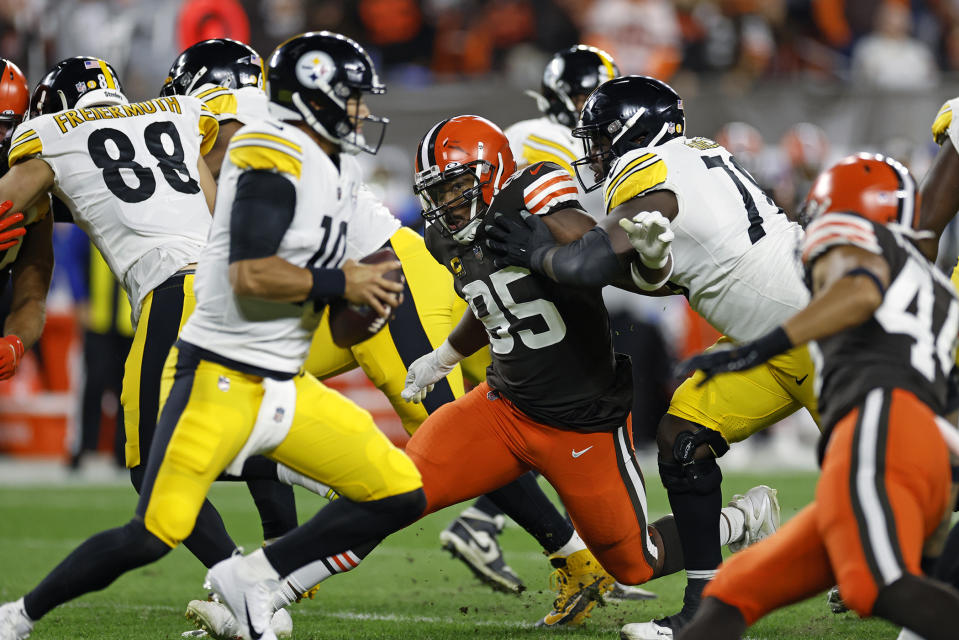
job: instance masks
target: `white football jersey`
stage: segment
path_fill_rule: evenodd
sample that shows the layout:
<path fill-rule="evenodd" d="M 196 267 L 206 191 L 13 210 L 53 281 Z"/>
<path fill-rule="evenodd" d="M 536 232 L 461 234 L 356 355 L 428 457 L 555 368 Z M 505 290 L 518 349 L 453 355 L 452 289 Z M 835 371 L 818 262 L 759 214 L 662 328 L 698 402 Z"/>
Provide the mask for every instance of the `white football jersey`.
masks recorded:
<path fill-rule="evenodd" d="M 348 230 L 354 217 L 363 221 L 368 213 L 364 209 L 382 205 L 367 196 L 355 157 L 343 154 L 339 157 L 339 169 L 306 132 L 277 120 L 263 120 L 243 127 L 232 137 L 220 174 L 216 207 L 209 243 L 200 260 L 194 283 L 197 307 L 181 331 L 181 339 L 228 359 L 256 367 L 286 374 L 296 373 L 302 366 L 320 317 L 312 303 L 285 303 L 235 295 L 229 279 L 230 223 L 237 182 L 242 173 L 248 170 L 274 171 L 290 180 L 297 192 L 294 216 L 280 243 L 277 255 L 298 267 L 339 268 L 345 260 L 349 251 Z"/>
<path fill-rule="evenodd" d="M 577 179 L 573 162 L 586 154 L 582 141 L 572 136 L 570 129 L 544 116 L 539 118 L 520 121 L 504 129 L 518 169 L 542 161 L 553 162 L 560 165 L 572 175 L 579 191 L 579 201 L 588 214 L 598 221 L 604 216 L 602 193 L 598 190 L 586 193 Z"/>
<path fill-rule="evenodd" d="M 679 210 L 670 225 L 675 235 L 672 248 L 674 266 L 670 282 L 685 292 L 692 308 L 725 335 L 737 341 L 751 340 L 764 334 L 807 305 L 809 294 L 803 282 L 797 251 L 802 235 L 801 228 L 786 217 L 725 148 L 708 139 L 679 137 L 658 146 L 631 151 L 615 162 L 604 185 L 607 213 L 628 200 L 655 190 L 671 190 L 677 198 Z"/>
<path fill-rule="evenodd" d="M 364 185 L 360 190 L 357 197 L 362 201 L 349 225 L 347 257 L 357 260 L 381 248 L 402 224 Z M 245 124 L 271 119 L 268 107 L 269 101 L 265 92 L 257 87 L 245 87 L 238 89 L 230 89 L 210 84 L 200 86 L 192 95 L 204 101 L 220 122 L 237 120 Z"/>
<path fill-rule="evenodd" d="M 180 269 L 196 261 L 207 240 L 212 218 L 199 182 L 197 159 L 214 145 L 218 130 L 217 122 L 201 102 L 191 97 L 175 96 L 116 106 L 98 106 L 43 115 L 28 120 L 15 129 L 9 155 L 10 165 L 36 156 L 46 162 L 56 175 L 52 193 L 68 206 L 77 225 L 88 234 L 129 296 L 135 325 L 143 298 Z"/>

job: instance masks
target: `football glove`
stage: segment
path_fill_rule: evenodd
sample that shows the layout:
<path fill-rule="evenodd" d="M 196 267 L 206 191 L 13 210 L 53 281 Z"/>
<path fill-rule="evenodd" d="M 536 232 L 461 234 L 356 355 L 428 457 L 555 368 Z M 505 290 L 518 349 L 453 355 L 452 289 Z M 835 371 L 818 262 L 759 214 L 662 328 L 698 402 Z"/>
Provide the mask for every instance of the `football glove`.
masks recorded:
<path fill-rule="evenodd" d="M 4 215 L 11 209 L 13 205 L 12 201 L 8 200 L 0 203 L 0 250 L 5 250 L 16 246 L 21 237 L 25 235 L 26 231 L 23 227 L 12 229 L 10 227 L 24 220 L 24 214 L 20 212 Z"/>
<path fill-rule="evenodd" d="M 677 366 L 675 376 L 681 380 L 697 370 L 702 370 L 705 376 L 696 386 L 700 386 L 716 374 L 720 373 L 746 370 L 762 364 L 771 358 L 792 348 L 793 344 L 783 328 L 778 327 L 766 335 L 755 340 L 729 349 L 717 349 L 694 356 L 682 362 Z"/>
<path fill-rule="evenodd" d="M 25 350 L 22 341 L 15 335 L 8 335 L 0 338 L 0 380 L 5 380 L 10 378 L 14 375 Z"/>
<path fill-rule="evenodd" d="M 410 365 L 405 382 L 405 386 L 401 393 L 401 397 L 408 402 L 421 403 L 425 397 L 434 387 L 436 382 L 446 377 L 464 357 L 450 345 L 448 340 L 433 351 L 417 359 Z"/>
<path fill-rule="evenodd" d="M 674 234 L 670 227 L 670 221 L 658 211 L 641 211 L 630 219 L 624 218 L 619 221 L 619 225 L 627 234 L 630 243 L 638 254 L 643 264 L 652 269 L 662 269 L 669 258 L 671 244 L 674 238 Z"/>
<path fill-rule="evenodd" d="M 540 256 L 549 248 L 555 245 L 555 239 L 546 224 L 538 217 L 523 211 L 521 221 L 498 212 L 493 214 L 491 221 L 486 223 L 484 228 L 487 236 L 485 244 L 493 254 L 494 264 L 498 267 L 516 266 L 531 269 L 535 267 L 533 254 L 537 251 Z"/>

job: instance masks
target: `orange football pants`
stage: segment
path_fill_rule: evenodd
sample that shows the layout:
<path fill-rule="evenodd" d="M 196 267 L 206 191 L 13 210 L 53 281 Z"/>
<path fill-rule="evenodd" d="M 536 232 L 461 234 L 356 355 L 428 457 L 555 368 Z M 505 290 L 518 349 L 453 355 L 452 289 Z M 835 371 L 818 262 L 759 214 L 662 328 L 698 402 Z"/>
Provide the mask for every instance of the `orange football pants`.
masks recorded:
<path fill-rule="evenodd" d="M 907 573 L 921 576 L 920 561 L 923 541 L 934 532 L 949 506 L 951 471 L 947 448 L 936 426 L 934 413 L 911 393 L 901 389 L 873 389 L 862 404 L 836 423 L 825 455 L 814 501 L 784 525 L 777 533 L 727 560 L 703 593 L 738 608 L 749 625 L 775 609 L 808 598 L 838 583 L 842 600 L 861 616 L 870 616 L 879 591 Z"/>
<path fill-rule="evenodd" d="M 583 433 L 558 429 L 534 421 L 496 393 L 484 382 L 467 394 L 435 411 L 414 434 L 406 447 L 406 452 L 420 471 L 427 500 L 426 514 L 500 488 L 532 469 L 538 470 L 557 491 L 581 537 L 606 570 L 624 584 L 639 584 L 651 579 L 656 561 L 656 549 L 649 537 L 644 481 L 634 454 L 629 420 L 613 432 Z"/>

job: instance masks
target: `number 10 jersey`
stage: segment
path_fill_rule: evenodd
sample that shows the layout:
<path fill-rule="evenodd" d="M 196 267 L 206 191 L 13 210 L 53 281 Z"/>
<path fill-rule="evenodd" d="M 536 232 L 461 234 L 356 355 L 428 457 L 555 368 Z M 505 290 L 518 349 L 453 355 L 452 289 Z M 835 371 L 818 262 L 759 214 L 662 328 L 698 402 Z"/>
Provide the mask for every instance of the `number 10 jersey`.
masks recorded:
<path fill-rule="evenodd" d="M 216 140 L 219 124 L 199 99 L 177 95 L 129 104 L 90 107 L 37 116 L 21 124 L 14 132 L 9 157 L 10 166 L 33 157 L 41 158 L 54 171 L 55 183 L 51 192 L 68 206 L 75 221 L 89 236 L 129 296 L 135 323 L 144 296 L 183 267 L 196 261 L 206 241 L 212 218 L 199 182 L 197 165 L 200 154 L 209 150 Z"/>

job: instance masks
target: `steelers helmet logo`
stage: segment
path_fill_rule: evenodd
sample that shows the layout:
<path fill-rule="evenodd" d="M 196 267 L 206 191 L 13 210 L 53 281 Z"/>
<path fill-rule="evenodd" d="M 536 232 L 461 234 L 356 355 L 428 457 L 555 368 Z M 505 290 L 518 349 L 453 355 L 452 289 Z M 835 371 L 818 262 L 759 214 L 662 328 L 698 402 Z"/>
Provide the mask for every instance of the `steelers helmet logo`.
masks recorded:
<path fill-rule="evenodd" d="M 323 88 L 329 86 L 329 82 L 336 71 L 336 65 L 330 56 L 324 52 L 315 50 L 306 53 L 300 57 L 295 66 L 295 74 L 301 85 L 308 88 Z"/>

